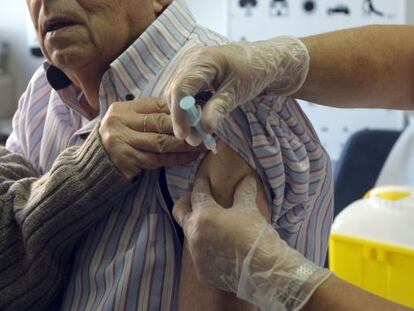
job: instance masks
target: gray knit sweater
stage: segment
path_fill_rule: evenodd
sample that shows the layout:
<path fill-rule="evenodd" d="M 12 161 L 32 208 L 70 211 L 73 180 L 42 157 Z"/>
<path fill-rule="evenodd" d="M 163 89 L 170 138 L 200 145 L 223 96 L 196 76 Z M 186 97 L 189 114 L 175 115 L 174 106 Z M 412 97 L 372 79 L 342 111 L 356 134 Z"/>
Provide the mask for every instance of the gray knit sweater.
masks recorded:
<path fill-rule="evenodd" d="M 75 246 L 83 234 L 114 208 L 119 196 L 126 193 L 132 185 L 116 171 L 102 147 L 97 128 L 96 128 L 82 146 L 69 148 L 60 155 L 49 172 L 40 178 L 25 158 L 20 155 L 8 152 L 5 148 L 0 148 L 0 310 L 44 310 L 62 289 L 71 265 L 70 258 Z"/>

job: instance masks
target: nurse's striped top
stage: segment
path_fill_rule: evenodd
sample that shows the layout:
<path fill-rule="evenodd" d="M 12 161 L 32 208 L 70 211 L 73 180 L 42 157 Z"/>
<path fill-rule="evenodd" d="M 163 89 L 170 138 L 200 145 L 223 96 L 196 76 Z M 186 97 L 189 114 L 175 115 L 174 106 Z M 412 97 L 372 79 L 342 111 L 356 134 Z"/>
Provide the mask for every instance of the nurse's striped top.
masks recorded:
<path fill-rule="evenodd" d="M 137 99 L 149 96 L 160 97 L 176 68 L 186 59 L 185 55 L 193 46 L 216 45 L 228 42 L 225 38 L 197 25 L 183 0 L 175 0 L 165 11 L 110 67 L 103 77 L 100 90 L 100 116 L 91 122 L 82 108 L 83 94 L 55 68 L 46 64 L 35 73 L 25 93 L 22 97 L 13 123 L 14 131 L 7 143 L 8 150 L 22 154 L 41 176 L 51 169 L 56 158 L 68 147 L 82 144 L 87 136 L 107 111 L 112 102 L 124 100 L 131 94 Z M 132 190 L 119 199 L 117 206 L 101 221 L 89 229 L 87 234 L 79 241 L 74 253 L 69 277 L 66 284 L 55 284 L 62 287 L 63 302 L 61 310 L 175 310 L 177 306 L 179 270 L 182 249 L 168 207 L 165 203 L 159 183 L 160 171 L 146 171 L 136 182 Z M 266 189 L 274 227 L 287 242 L 316 263 L 322 264 L 325 258 L 329 231 L 332 220 L 332 186 L 330 161 L 308 121 L 295 101 L 287 98 L 264 95 L 232 113 L 221 129 L 219 137 L 240 154 L 259 174 Z M 190 190 L 200 160 L 189 165 L 166 170 L 167 183 L 173 199 Z"/>

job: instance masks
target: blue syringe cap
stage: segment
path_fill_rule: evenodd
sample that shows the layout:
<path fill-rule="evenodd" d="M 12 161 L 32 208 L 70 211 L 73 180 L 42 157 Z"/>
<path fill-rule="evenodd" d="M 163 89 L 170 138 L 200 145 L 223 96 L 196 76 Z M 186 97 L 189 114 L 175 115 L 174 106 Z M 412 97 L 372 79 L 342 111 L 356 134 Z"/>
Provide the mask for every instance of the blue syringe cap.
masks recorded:
<path fill-rule="evenodd" d="M 187 111 L 191 109 L 195 106 L 196 102 L 195 98 L 192 96 L 187 96 L 183 98 L 182 99 L 180 102 L 180 108 L 184 110 L 185 111 Z"/>
<path fill-rule="evenodd" d="M 198 123 L 201 115 L 199 110 L 196 105 L 196 101 L 194 97 L 192 96 L 185 96 L 180 102 L 180 108 L 184 111 L 186 112 L 188 121 L 189 121 L 191 125 L 194 125 Z"/>

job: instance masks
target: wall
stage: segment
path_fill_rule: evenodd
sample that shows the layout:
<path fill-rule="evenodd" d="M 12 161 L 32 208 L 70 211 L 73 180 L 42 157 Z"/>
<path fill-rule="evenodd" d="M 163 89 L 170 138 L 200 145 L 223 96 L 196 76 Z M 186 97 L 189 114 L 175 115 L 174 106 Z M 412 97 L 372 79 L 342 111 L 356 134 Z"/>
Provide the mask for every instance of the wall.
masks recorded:
<path fill-rule="evenodd" d="M 189 6 L 196 18 L 199 23 L 221 34 L 226 35 L 228 34 L 228 13 L 229 1 L 225 0 L 186 0 Z M 237 0 L 231 0 L 234 1 L 239 1 Z"/>
<path fill-rule="evenodd" d="M 0 41 L 6 41 L 10 43 L 12 55 L 9 60 L 9 67 L 11 76 L 13 77 L 16 85 L 16 102 L 26 87 L 33 73 L 42 63 L 42 59 L 31 56 L 27 44 L 28 40 L 27 35 L 27 13 L 26 2 L 21 0 L 0 0 Z M 212 29 L 224 34 L 227 33 L 227 2 L 222 0 L 187 0 L 190 4 L 201 23 L 207 25 Z M 211 10 L 212 5 L 219 9 L 215 10 Z"/>
<path fill-rule="evenodd" d="M 16 102 L 24 90 L 31 76 L 36 69 L 42 62 L 40 59 L 31 56 L 27 47 L 26 22 L 26 1 L 18 0 L 0 0 L 0 41 L 6 41 L 10 43 L 11 49 L 11 54 L 9 62 L 10 73 L 14 79 L 16 84 Z"/>
<path fill-rule="evenodd" d="M 25 1 L 19 0 L 0 0 L 0 41 L 6 40 L 11 44 L 12 54 L 10 60 L 10 72 L 15 80 L 16 86 L 16 101 L 24 90 L 32 74 L 42 62 L 42 60 L 31 56 L 27 47 L 26 22 L 26 6 Z M 229 1 L 239 1 L 237 0 L 187 0 L 198 20 L 202 24 L 222 34 L 228 34 L 228 26 L 229 22 L 228 15 L 228 5 Z M 407 1 L 408 5 L 407 12 L 407 21 L 414 24 L 414 1 Z"/>

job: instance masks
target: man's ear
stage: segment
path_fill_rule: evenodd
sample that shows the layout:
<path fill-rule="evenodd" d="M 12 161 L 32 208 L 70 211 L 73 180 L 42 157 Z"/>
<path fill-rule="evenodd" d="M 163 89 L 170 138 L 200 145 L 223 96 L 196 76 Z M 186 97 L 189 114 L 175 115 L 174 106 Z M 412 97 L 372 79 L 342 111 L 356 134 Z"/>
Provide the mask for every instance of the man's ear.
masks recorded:
<path fill-rule="evenodd" d="M 153 0 L 153 6 L 155 14 L 157 15 L 161 14 L 164 10 L 173 0 Z"/>

